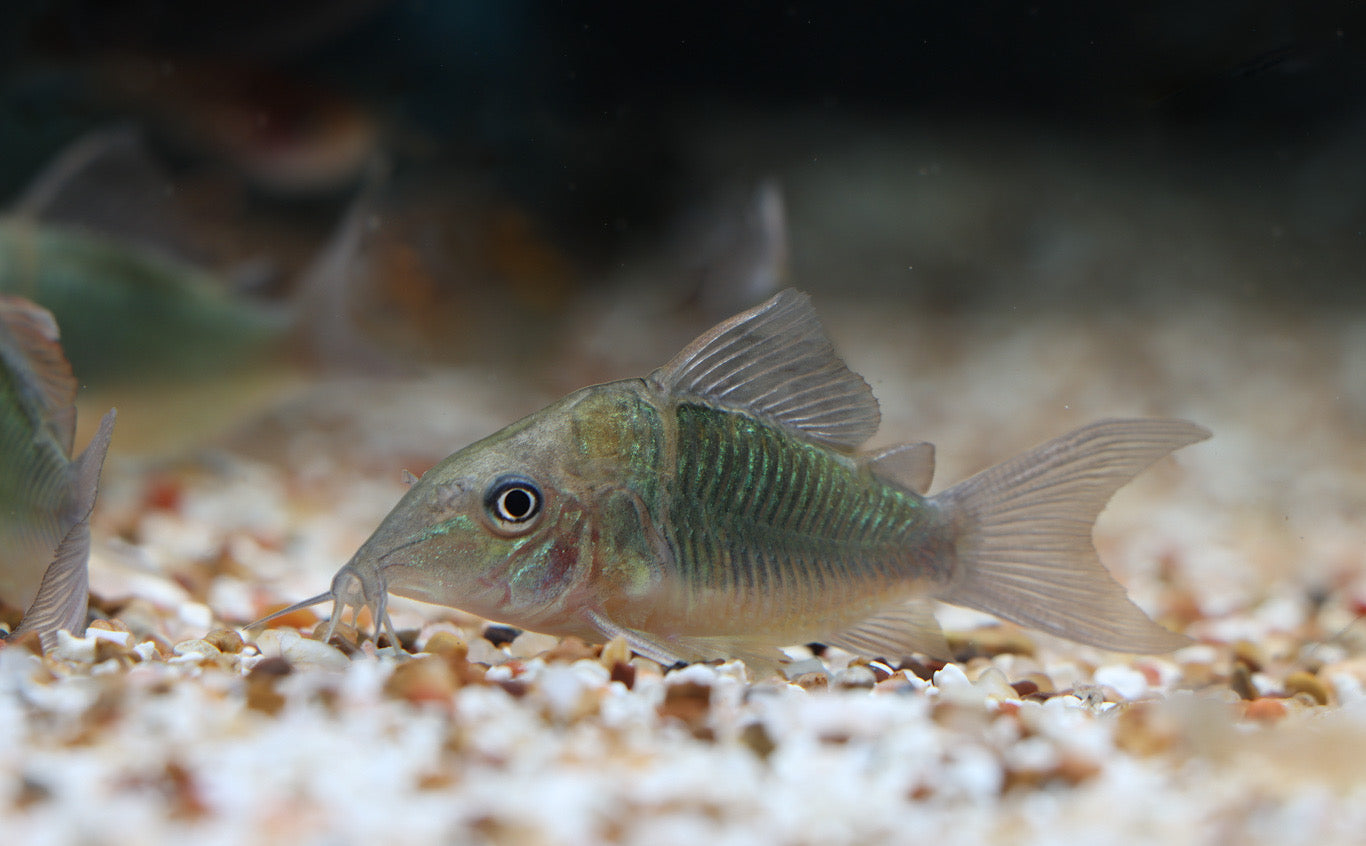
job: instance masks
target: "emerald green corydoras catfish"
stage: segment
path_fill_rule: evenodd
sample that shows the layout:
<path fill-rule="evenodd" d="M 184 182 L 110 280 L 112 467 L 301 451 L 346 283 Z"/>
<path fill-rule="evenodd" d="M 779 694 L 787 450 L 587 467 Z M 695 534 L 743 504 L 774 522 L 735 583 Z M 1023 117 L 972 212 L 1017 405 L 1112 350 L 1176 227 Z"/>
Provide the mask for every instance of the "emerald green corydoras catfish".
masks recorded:
<path fill-rule="evenodd" d="M 927 599 L 959 604 L 1080 642 L 1124 652 L 1167 652 L 1188 641 L 1150 621 L 1100 563 L 1091 540 L 1092 522 L 1114 492 L 1152 462 L 1210 434 L 1192 422 L 1154 419 L 1110 420 L 1089 425 L 927 498 L 934 454 L 930 444 L 907 445 L 871 455 L 856 450 L 879 426 L 879 409 L 868 385 L 836 356 L 805 294 L 788 290 L 710 330 L 651 376 L 588 387 L 448 457 L 417 481 L 332 583 L 331 591 L 294 607 L 335 600 L 334 625 L 344 607 L 365 608 L 394 637 L 386 609 L 386 593 L 452 606 L 486 618 L 541 632 L 598 641 L 622 636 L 638 654 L 666 663 L 737 656 L 771 669 L 781 646 L 818 641 L 868 656 L 943 655 L 948 651 Z"/>

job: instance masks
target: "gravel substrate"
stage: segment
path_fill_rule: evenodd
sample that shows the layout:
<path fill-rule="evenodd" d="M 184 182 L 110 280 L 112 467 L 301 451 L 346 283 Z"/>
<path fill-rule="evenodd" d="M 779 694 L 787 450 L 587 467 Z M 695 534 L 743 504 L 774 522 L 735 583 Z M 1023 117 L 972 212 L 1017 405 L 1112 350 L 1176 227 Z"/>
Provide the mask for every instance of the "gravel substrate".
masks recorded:
<path fill-rule="evenodd" d="M 286 602 L 318 592 L 401 494 L 400 467 L 415 470 L 545 400 L 536 391 L 459 372 L 386 382 L 380 404 L 348 403 L 372 389 L 352 379 L 323 383 L 190 460 L 134 459 L 112 452 L 95 526 L 92 587 L 102 620 L 43 659 L 21 643 L 0 648 L 0 811 L 6 843 L 43 844 L 639 843 L 660 844 L 1359 842 L 1366 820 L 1366 623 L 1354 622 L 1366 608 L 1366 470 L 1359 442 L 1366 402 L 1357 373 L 1366 357 L 1366 324 L 1338 315 L 1284 322 L 1232 309 L 1218 322 L 1176 311 L 1131 321 L 981 317 L 935 320 L 885 306 L 818 296 L 817 304 L 846 358 L 873 383 L 886 417 L 878 442 L 928 438 L 940 446 L 936 491 L 978 468 L 1095 417 L 1145 413 L 1184 416 L 1211 428 L 1216 437 L 1158 465 L 1115 499 L 1095 534 L 1103 559 L 1144 609 L 1197 642 L 1171 656 L 1131 657 L 1075 646 L 948 607 L 941 615 L 959 660 L 892 665 L 797 647 L 788 679 L 751 679 L 740 662 L 669 669 L 630 655 L 623 643 L 591 645 L 493 627 L 449 609 L 396 602 L 405 658 L 343 630 L 331 645 L 308 639 L 318 617 L 300 611 L 245 639 L 237 626 Z"/>

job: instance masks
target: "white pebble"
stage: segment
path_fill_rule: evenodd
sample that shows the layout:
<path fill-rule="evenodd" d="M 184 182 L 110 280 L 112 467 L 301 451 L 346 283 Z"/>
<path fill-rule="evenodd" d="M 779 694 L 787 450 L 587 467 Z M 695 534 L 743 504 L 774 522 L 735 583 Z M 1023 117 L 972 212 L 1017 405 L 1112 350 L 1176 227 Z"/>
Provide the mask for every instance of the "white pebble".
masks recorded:
<path fill-rule="evenodd" d="M 91 627 L 86 630 L 86 637 L 91 637 L 98 641 L 105 641 L 114 643 L 126 647 L 131 636 L 129 632 L 109 630 Z"/>
<path fill-rule="evenodd" d="M 96 654 L 96 639 L 92 637 L 74 637 L 65 630 L 58 630 L 57 635 L 57 646 L 51 651 L 52 656 L 60 660 L 85 663 L 93 662 Z"/>
<path fill-rule="evenodd" d="M 201 603 L 186 601 L 177 605 L 177 615 L 180 621 L 191 627 L 202 628 L 206 629 L 212 625 L 213 619 L 213 612 L 208 606 Z"/>
<path fill-rule="evenodd" d="M 1100 667 L 1094 672 L 1094 681 L 1098 684 L 1112 688 L 1121 696 L 1128 700 L 1138 699 L 1148 692 L 1148 684 L 1146 676 L 1140 671 L 1125 665 L 1114 664 Z"/>

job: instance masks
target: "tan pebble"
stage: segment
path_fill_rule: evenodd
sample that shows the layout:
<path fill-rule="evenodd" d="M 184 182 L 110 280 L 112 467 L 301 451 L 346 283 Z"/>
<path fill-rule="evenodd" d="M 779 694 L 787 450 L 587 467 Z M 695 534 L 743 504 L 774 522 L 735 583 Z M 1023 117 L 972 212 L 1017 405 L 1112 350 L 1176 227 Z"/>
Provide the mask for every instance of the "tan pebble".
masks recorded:
<path fill-rule="evenodd" d="M 130 632 L 130 629 L 123 622 L 116 619 L 111 620 L 107 619 L 94 619 L 87 628 L 105 631 L 124 632 Z"/>
<path fill-rule="evenodd" d="M 1075 786 L 1096 776 L 1100 771 L 1100 765 L 1094 760 L 1073 754 L 1065 754 L 1053 773 L 1054 777 L 1070 785 Z"/>
<path fill-rule="evenodd" d="M 1233 654 L 1234 660 L 1246 665 L 1250 672 L 1259 672 L 1263 670 L 1266 663 L 1263 651 L 1257 644 L 1247 640 L 1239 640 L 1233 646 Z"/>
<path fill-rule="evenodd" d="M 790 679 L 790 684 L 798 686 L 806 690 L 826 689 L 829 685 L 829 679 L 827 674 L 823 672 L 807 672 Z"/>
<path fill-rule="evenodd" d="M 1305 694 L 1312 698 L 1317 705 L 1329 705 L 1329 692 L 1327 686 L 1314 674 L 1300 670 L 1292 673 L 1286 677 L 1284 684 L 1286 692 L 1291 695 Z"/>
<path fill-rule="evenodd" d="M 1174 747 L 1179 737 L 1177 728 L 1167 713 L 1148 703 L 1135 703 L 1122 707 L 1117 719 L 1114 736 L 1116 746 L 1134 756 L 1145 757 L 1163 753 Z"/>
<path fill-rule="evenodd" d="M 630 661 L 631 655 L 631 650 L 624 637 L 614 637 L 603 646 L 600 656 L 601 663 L 605 666 L 611 668 L 619 664 L 623 664 Z"/>
<path fill-rule="evenodd" d="M 113 641 L 97 639 L 95 649 L 95 663 L 101 663 L 107 660 L 114 660 L 125 666 L 141 660 L 130 648 Z"/>
<path fill-rule="evenodd" d="M 135 598 L 119 609 L 116 619 L 134 635 L 137 640 L 145 640 L 163 637 L 159 634 L 164 615 L 151 603 L 145 599 Z"/>
<path fill-rule="evenodd" d="M 874 672 L 865 665 L 852 665 L 840 671 L 835 675 L 834 682 L 837 687 L 844 689 L 872 689 L 878 681 Z"/>
<path fill-rule="evenodd" d="M 574 636 L 569 636 L 561 639 L 559 643 L 545 652 L 541 657 L 548 663 L 562 662 L 569 663 L 585 659 L 592 659 L 598 656 L 597 648 Z"/>
<path fill-rule="evenodd" d="M 1188 689 L 1200 689 L 1215 683 L 1216 677 L 1212 664 L 1201 661 L 1181 665 L 1181 685 Z"/>
<path fill-rule="evenodd" d="M 1052 678 L 1046 674 L 1041 672 L 1028 673 L 1023 677 L 1022 681 L 1032 682 L 1036 687 L 1036 693 L 1041 696 L 1045 697 L 1053 695 L 1057 692 L 1057 688 Z"/>
<path fill-rule="evenodd" d="M 1265 697 L 1251 700 L 1245 703 L 1243 713 L 1245 718 L 1265 722 L 1275 722 L 1286 716 L 1287 710 L 1283 700 Z"/>
<path fill-rule="evenodd" d="M 386 682 L 384 689 L 389 696 L 415 703 L 430 702 L 448 702 L 459 686 L 458 678 L 444 658 L 437 656 L 427 656 L 399 664 Z"/>
<path fill-rule="evenodd" d="M 223 654 L 235 654 L 240 653 L 244 645 L 242 638 L 236 631 L 225 629 L 216 629 L 205 635 L 204 640 L 217 648 Z"/>
<path fill-rule="evenodd" d="M 459 657 L 462 661 L 468 654 L 468 644 L 463 638 L 450 631 L 437 631 L 428 639 L 423 648 L 425 652 L 440 656 L 448 660 L 454 657 Z"/>
<path fill-rule="evenodd" d="M 529 659 L 543 654 L 559 646 L 560 638 L 535 632 L 524 631 L 515 638 L 508 646 L 509 654 L 516 658 Z"/>

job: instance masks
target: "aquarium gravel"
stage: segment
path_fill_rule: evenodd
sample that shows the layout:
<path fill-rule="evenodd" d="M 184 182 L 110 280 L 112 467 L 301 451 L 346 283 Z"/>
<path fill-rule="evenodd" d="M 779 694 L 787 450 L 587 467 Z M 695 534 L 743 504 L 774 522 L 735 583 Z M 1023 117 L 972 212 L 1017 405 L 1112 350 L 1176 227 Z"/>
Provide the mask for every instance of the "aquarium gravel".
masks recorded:
<path fill-rule="evenodd" d="M 322 382 L 185 458 L 134 457 L 112 450 L 94 523 L 92 627 L 40 658 L 31 639 L 0 648 L 0 816 L 6 841 L 34 846 L 71 843 L 330 844 L 362 843 L 667 844 L 1359 842 L 1366 814 L 1366 542 L 1366 457 L 1359 439 L 1366 403 L 1360 380 L 1366 324 L 1340 314 L 1282 322 L 1256 311 L 1160 310 L 1142 318 L 933 316 L 888 304 L 816 295 L 842 355 L 868 377 L 884 407 L 879 441 L 932 440 L 939 448 L 938 488 L 1081 422 L 1121 414 L 1182 416 L 1212 429 L 1214 438 L 1163 461 L 1116 497 L 1095 532 L 1102 559 L 1143 609 L 1195 642 L 1171 655 L 1135 657 L 1069 644 L 960 609 L 939 609 L 956 660 L 867 661 L 833 649 L 794 647 L 785 678 L 752 679 L 741 661 L 668 668 L 632 655 L 622 641 L 594 645 L 497 627 L 449 609 L 397 600 L 392 608 L 406 657 L 343 626 L 330 644 L 310 638 L 320 618 L 308 609 L 247 633 L 239 627 L 324 585 L 402 494 L 401 469 L 420 472 L 454 448 L 544 403 L 545 393 L 508 375 L 494 385 L 471 371 L 384 380 L 382 413 L 358 400 L 372 390 L 353 377 Z"/>

